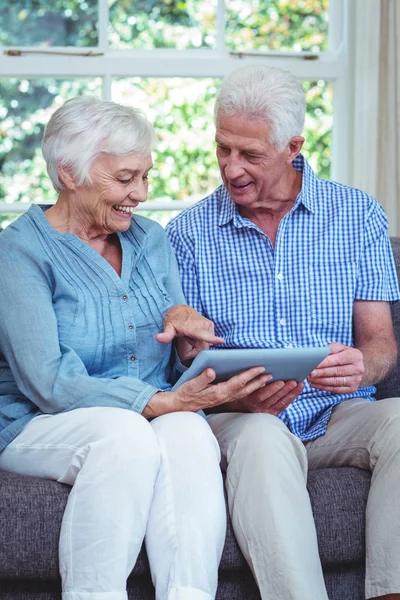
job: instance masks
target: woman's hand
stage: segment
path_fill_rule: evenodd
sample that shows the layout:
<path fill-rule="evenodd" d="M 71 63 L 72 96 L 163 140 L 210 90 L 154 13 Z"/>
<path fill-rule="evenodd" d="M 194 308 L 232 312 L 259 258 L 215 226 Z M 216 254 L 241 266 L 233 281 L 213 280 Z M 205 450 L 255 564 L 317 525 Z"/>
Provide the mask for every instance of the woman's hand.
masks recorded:
<path fill-rule="evenodd" d="M 186 305 L 175 305 L 168 310 L 165 316 L 163 324 L 164 331 L 155 336 L 158 341 L 167 344 L 177 337 L 176 346 L 180 360 L 188 366 L 196 355 L 202 350 L 208 349 L 210 345 L 218 345 L 224 342 L 223 338 L 218 337 L 214 335 L 214 324 L 208 319 L 204 317 L 191 307 Z"/>
<path fill-rule="evenodd" d="M 201 374 L 177 388 L 175 392 L 159 392 L 153 396 L 143 411 L 143 416 L 150 418 L 171 412 L 187 411 L 196 412 L 202 409 L 208 409 L 232 401 L 238 400 L 250 395 L 257 390 L 265 386 L 272 376 L 265 373 L 264 367 L 254 367 L 222 383 L 211 385 L 216 376 L 215 372 L 210 368 L 205 369 Z"/>

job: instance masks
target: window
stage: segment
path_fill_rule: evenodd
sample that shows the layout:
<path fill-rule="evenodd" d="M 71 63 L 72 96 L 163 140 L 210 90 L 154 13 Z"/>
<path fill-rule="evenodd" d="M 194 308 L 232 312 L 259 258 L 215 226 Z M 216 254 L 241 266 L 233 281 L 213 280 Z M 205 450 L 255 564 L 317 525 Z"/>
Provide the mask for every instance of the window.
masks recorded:
<path fill-rule="evenodd" d="M 262 61 L 290 70 L 302 80 L 307 96 L 306 138 L 305 153 L 319 175 L 346 181 L 346 40 L 341 32 L 346 30 L 347 0 L 175 0 L 143 0 L 133 3 L 129 0 L 57 0 L 47 4 L 33 0 L 10 0 L 0 13 L 0 126 L 0 226 L 5 226 L 33 202 L 52 203 L 56 197 L 46 173 L 40 150 L 40 143 L 44 127 L 53 111 L 68 98 L 82 94 L 90 94 L 141 107 L 155 126 L 159 138 L 150 183 L 149 200 L 143 212 L 165 224 L 173 214 L 212 191 L 220 182 L 214 149 L 213 103 L 222 77 L 238 66 Z"/>

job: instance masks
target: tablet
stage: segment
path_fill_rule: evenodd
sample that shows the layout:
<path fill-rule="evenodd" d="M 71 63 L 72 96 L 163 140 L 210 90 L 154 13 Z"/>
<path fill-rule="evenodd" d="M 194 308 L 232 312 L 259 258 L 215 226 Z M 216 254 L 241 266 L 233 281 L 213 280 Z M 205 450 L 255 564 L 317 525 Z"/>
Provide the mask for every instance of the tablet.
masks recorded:
<path fill-rule="evenodd" d="M 302 382 L 323 360 L 332 350 L 328 347 L 314 347 L 271 349 L 225 349 L 200 351 L 193 361 L 190 367 L 182 375 L 173 387 L 172 391 L 187 381 L 197 376 L 205 369 L 210 367 L 215 371 L 217 376 L 213 383 L 218 383 L 226 380 L 252 367 L 265 366 L 265 373 L 272 374 L 273 378 L 271 381 L 280 380 L 286 381 L 291 380 Z"/>

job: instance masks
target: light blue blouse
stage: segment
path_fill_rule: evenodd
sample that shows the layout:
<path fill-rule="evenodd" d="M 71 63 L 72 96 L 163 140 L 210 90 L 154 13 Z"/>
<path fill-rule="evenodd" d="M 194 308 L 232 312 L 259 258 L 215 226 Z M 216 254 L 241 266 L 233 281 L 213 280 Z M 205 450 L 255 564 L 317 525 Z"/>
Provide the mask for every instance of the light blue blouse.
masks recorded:
<path fill-rule="evenodd" d="M 168 308 L 175 304 L 185 303 L 173 251 L 161 225 L 138 215 L 133 218 L 129 230 L 119 235 L 123 257 L 121 278 L 104 258 L 74 234 L 61 234 L 51 227 L 44 214 L 45 207 L 35 205 L 0 234 L 0 450 L 4 448 L 36 414 L 68 411 L 79 407 L 110 406 L 141 412 L 155 392 L 169 390 L 179 374 L 180 364 L 171 346 L 156 342 L 154 335 L 161 331 L 163 318 Z"/>

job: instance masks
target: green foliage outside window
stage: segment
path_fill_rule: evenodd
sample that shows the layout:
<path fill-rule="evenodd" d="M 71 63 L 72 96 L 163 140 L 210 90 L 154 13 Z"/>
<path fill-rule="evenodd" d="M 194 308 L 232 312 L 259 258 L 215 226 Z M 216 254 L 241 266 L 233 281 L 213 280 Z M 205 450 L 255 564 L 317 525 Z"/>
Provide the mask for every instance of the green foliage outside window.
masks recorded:
<path fill-rule="evenodd" d="M 112 86 L 112 100 L 141 107 L 157 129 L 159 144 L 154 156 L 154 168 L 151 175 L 149 209 L 151 199 L 196 199 L 204 196 L 219 184 L 220 180 L 214 149 L 213 103 L 220 81 L 215 79 L 173 78 L 132 78 L 114 79 Z M 11 79 L 0 79 L 0 202 L 53 202 L 56 196 L 46 173 L 40 147 L 44 127 L 53 111 L 68 98 L 82 94 L 94 94 L 101 97 L 101 79 Z M 262 49 L 266 23 L 277 30 L 275 37 L 267 33 L 273 48 L 296 49 L 301 37 L 302 49 L 326 50 L 327 9 L 328 1 L 304 0 L 296 2 L 279 0 L 267 2 L 259 0 L 232 0 L 227 2 L 228 15 L 226 40 L 229 47 L 240 49 L 244 39 L 253 48 Z M 162 2 L 152 0 L 110 0 L 111 41 L 120 47 L 135 47 L 137 36 L 150 47 L 168 46 L 170 31 L 193 31 L 198 25 L 198 39 L 202 47 L 212 46 L 215 32 L 215 12 L 208 14 L 205 7 L 214 3 L 198 0 L 184 1 L 166 0 Z M 97 4 L 92 0 L 29 0 L 9 0 L 6 10 L 0 12 L 0 44 L 16 44 L 22 26 L 25 38 L 31 43 L 50 45 L 61 42 L 50 38 L 52 32 L 48 30 L 46 40 L 37 39 L 34 25 L 51 15 L 61 15 L 63 34 L 58 37 L 70 45 L 90 46 L 97 42 Z M 332 116 L 332 83 L 325 81 L 304 81 L 307 97 L 306 142 L 304 150 L 318 174 L 329 178 Z M 155 212 L 151 215 L 165 223 L 173 214 Z M 154 32 L 157 15 L 161 15 L 162 25 Z M 0 214 L 0 222 L 9 222 L 13 217 Z M 25 11 L 31 12 L 35 18 L 29 20 Z M 250 20 L 242 16 L 253 10 Z M 247 25 L 238 26 L 241 21 Z"/>
<path fill-rule="evenodd" d="M 98 42 L 98 11 L 97 0 L 2 0 L 0 14 L 0 45 L 7 46 L 74 46 L 81 47 L 96 46 Z"/>
<path fill-rule="evenodd" d="M 307 51 L 318 52 L 327 50 L 328 42 L 328 18 L 329 0 L 270 0 L 266 2 L 262 0 L 226 0 L 227 13 L 226 34 L 227 49 L 234 51 L 264 51 L 268 50 L 279 51 Z"/>
<path fill-rule="evenodd" d="M 109 5 L 110 26 L 109 31 L 109 42 L 111 46 L 118 48 L 137 48 L 141 49 L 164 48 L 175 48 L 180 50 L 191 48 L 214 48 L 216 39 L 216 18 L 217 0 L 149 0 L 132 2 L 132 0 L 110 0 Z"/>
<path fill-rule="evenodd" d="M 117 48 L 214 48 L 216 41 L 216 20 L 217 0 L 109 0 L 109 17 L 108 40 L 110 45 Z M 226 0 L 226 45 L 229 50 L 291 50 L 322 51 L 327 49 L 328 14 L 329 0 Z M 96 46 L 98 42 L 98 0 L 15 0 L 7 0 L 0 12 L 0 45 L 35 46 L 72 46 L 85 47 Z"/>

